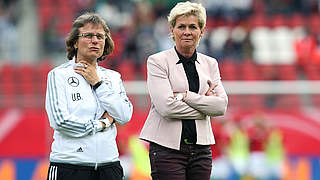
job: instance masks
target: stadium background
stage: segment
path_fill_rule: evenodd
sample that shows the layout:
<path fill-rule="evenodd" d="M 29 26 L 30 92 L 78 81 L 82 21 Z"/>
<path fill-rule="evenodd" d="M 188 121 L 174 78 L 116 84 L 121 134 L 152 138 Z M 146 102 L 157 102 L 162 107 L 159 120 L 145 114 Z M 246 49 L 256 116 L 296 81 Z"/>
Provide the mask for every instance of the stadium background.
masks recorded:
<path fill-rule="evenodd" d="M 206 8 L 208 16 L 206 33 L 201 41 L 198 51 L 216 58 L 219 62 L 222 79 L 229 96 L 229 104 L 226 116 L 211 119 L 217 143 L 213 148 L 214 165 L 212 179 L 253 179 L 249 171 L 257 167 L 259 173 L 269 173 L 268 179 L 304 180 L 320 180 L 320 22 L 320 0 L 200 0 Z M 46 76 L 49 70 L 61 63 L 67 61 L 64 40 L 74 18 L 84 12 L 91 11 L 100 13 L 110 26 L 116 47 L 114 53 L 100 65 L 119 71 L 122 75 L 128 94 L 134 105 L 134 114 L 131 122 L 118 128 L 118 144 L 127 179 L 136 180 L 149 179 L 149 171 L 146 144 L 138 140 L 137 137 L 147 115 L 150 101 L 146 92 L 146 56 L 171 47 L 166 19 L 169 11 L 178 1 L 166 0 L 9 0 L 0 0 L 0 180 L 32 180 L 45 179 L 50 149 L 52 131 L 49 126 L 44 107 L 44 98 L 46 86 Z M 252 154 L 264 154 L 266 163 L 255 161 Z"/>

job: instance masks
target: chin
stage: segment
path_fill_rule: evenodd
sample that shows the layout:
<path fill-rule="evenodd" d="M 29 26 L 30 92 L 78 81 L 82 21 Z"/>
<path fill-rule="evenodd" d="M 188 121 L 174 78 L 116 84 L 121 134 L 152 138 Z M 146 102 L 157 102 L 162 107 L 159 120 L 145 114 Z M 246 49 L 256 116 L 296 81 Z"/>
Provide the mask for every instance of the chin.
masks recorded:
<path fill-rule="evenodd" d="M 187 49 L 193 48 L 196 48 L 196 46 L 192 45 L 185 45 L 180 47 Z"/>

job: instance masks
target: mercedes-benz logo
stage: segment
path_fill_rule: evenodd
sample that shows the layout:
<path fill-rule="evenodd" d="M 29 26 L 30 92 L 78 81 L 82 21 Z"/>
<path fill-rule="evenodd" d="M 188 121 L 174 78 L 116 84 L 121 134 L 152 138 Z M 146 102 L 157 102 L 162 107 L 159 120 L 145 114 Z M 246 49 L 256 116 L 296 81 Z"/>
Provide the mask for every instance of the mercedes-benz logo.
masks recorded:
<path fill-rule="evenodd" d="M 69 85 L 74 86 L 72 87 L 77 87 L 79 84 L 79 80 L 75 77 L 69 77 L 68 80 Z"/>

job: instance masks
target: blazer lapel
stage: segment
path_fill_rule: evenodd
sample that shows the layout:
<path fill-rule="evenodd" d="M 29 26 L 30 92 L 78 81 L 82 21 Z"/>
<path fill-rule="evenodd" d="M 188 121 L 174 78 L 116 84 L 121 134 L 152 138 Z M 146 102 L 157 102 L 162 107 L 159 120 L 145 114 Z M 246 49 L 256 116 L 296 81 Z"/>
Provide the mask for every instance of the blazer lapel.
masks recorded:
<path fill-rule="evenodd" d="M 169 56 L 168 61 L 169 69 L 171 69 L 175 70 L 174 71 L 170 73 L 174 73 L 169 77 L 172 77 L 171 82 L 172 89 L 175 90 L 177 86 L 180 87 L 183 85 L 183 89 L 185 90 L 189 90 L 189 87 L 187 77 L 182 63 L 177 64 L 177 63 L 179 60 L 179 58 L 174 48 L 171 48 L 169 52 Z M 180 92 L 181 87 L 176 90 Z M 175 84 L 175 83 L 179 83 L 180 84 Z M 171 65 L 171 68 L 170 67 Z"/>
<path fill-rule="evenodd" d="M 208 88 L 207 81 L 209 78 L 208 73 L 206 72 L 207 70 L 205 64 L 205 62 L 201 59 L 201 55 L 200 57 L 198 53 L 197 57 L 197 61 L 195 62 L 197 73 L 198 71 L 199 81 L 199 92 L 197 93 L 201 94 L 205 94 Z"/>

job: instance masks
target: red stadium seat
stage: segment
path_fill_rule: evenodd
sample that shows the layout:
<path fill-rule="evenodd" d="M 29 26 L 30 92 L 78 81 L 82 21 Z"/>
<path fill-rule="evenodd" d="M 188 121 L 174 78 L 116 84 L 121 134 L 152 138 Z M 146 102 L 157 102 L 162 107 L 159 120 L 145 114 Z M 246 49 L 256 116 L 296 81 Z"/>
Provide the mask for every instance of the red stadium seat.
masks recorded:
<path fill-rule="evenodd" d="M 17 94 L 16 94 L 19 99 L 19 105 L 21 106 L 28 107 L 32 107 L 36 106 L 35 95 L 35 83 L 37 83 L 37 77 L 35 73 L 35 70 L 33 66 L 29 64 L 23 64 L 21 65 L 16 67 L 17 71 L 16 70 L 18 78 L 19 76 L 19 81 L 17 90 Z"/>
<path fill-rule="evenodd" d="M 220 68 L 219 69 L 221 74 L 222 80 L 235 80 L 237 79 L 236 72 L 236 68 L 234 62 L 231 60 L 227 59 L 225 60 L 221 63 L 219 64 Z"/>
<path fill-rule="evenodd" d="M 134 60 L 127 59 L 120 63 L 117 69 L 121 75 L 123 81 L 137 80 L 136 79 L 135 74 L 136 76 L 135 67 L 133 61 Z"/>
<path fill-rule="evenodd" d="M 277 73 L 280 80 L 297 80 L 298 78 L 297 70 L 295 65 L 281 65 L 277 66 L 277 69 L 278 73 Z"/>
<path fill-rule="evenodd" d="M 266 15 L 262 13 L 256 13 L 255 15 L 251 16 L 250 21 L 249 19 L 249 23 L 251 27 L 251 28 L 264 27 L 268 26 L 269 22 L 268 24 L 268 18 L 266 18 Z"/>
<path fill-rule="evenodd" d="M 303 15 L 299 13 L 295 13 L 297 14 L 294 14 L 286 20 L 290 21 L 288 22 L 289 26 L 289 27 L 294 28 L 304 26 L 304 24 L 305 24 Z"/>
<path fill-rule="evenodd" d="M 259 65 L 258 68 L 259 76 L 258 74 L 259 78 L 257 79 L 262 80 L 277 80 L 278 76 L 277 74 L 277 70 L 275 66 L 273 65 Z"/>
<path fill-rule="evenodd" d="M 54 7 L 52 3 L 54 1 L 48 0 L 38 0 L 38 9 L 39 25 L 41 29 L 43 31 L 47 29 L 50 24 L 51 21 L 54 16 L 55 12 L 55 5 Z"/>
<path fill-rule="evenodd" d="M 45 95 L 47 83 L 47 76 L 49 72 L 49 71 L 53 69 L 53 67 L 50 62 L 49 60 L 41 60 L 41 62 L 36 68 L 35 66 L 37 73 L 37 79 L 38 83 L 36 85 L 36 90 L 35 88 L 36 93 L 42 96 Z"/>
<path fill-rule="evenodd" d="M 318 66 L 320 65 L 312 63 L 307 63 L 309 64 L 305 64 L 303 67 L 304 72 L 307 80 L 319 80 L 320 78 L 320 68 Z"/>
<path fill-rule="evenodd" d="M 18 83 L 14 81 L 19 78 L 16 78 L 15 75 L 15 69 L 13 65 L 9 63 L 2 65 L 1 69 L 0 70 L 0 85 L 1 89 L 0 90 L 0 94 L 2 95 L 1 102 L 1 106 L 10 107 L 14 106 L 16 102 L 15 100 L 16 88 L 17 90 L 16 86 Z"/>
<path fill-rule="evenodd" d="M 257 74 L 257 70 L 256 66 L 253 62 L 252 60 L 246 60 L 241 64 L 240 68 L 241 66 L 240 70 L 241 68 L 241 73 L 239 73 L 239 76 L 241 76 L 240 80 L 256 80 L 258 79 Z"/>
<path fill-rule="evenodd" d="M 320 33 L 320 19 L 319 14 L 314 14 L 310 16 L 307 21 L 307 25 L 311 33 L 311 34 L 315 34 L 315 35 L 319 33 Z"/>
<path fill-rule="evenodd" d="M 271 17 L 270 23 L 270 27 L 273 28 L 280 26 L 287 26 L 288 24 L 288 23 L 285 17 L 283 16 L 285 15 L 279 14 L 277 15 L 273 15 L 275 16 Z"/>

